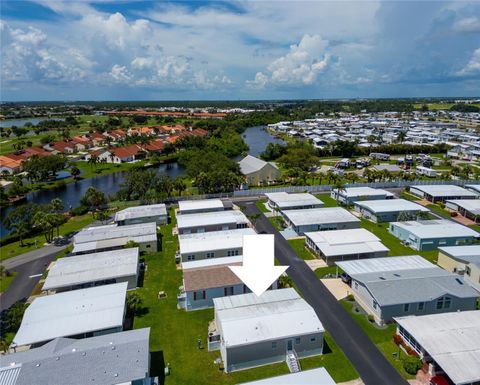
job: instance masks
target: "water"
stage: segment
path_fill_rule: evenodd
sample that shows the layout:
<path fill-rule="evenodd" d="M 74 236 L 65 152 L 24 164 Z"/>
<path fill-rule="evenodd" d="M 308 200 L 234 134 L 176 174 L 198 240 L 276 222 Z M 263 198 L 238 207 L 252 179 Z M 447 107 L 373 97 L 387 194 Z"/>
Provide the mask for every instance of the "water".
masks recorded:
<path fill-rule="evenodd" d="M 31 123 L 32 125 L 36 125 L 40 122 L 46 120 L 65 120 L 62 118 L 29 118 L 27 119 L 22 119 L 4 120 L 0 120 L 0 127 L 10 127 L 14 126 L 21 127 L 25 125 L 27 123 Z"/>
<path fill-rule="evenodd" d="M 93 178 L 81 180 L 56 188 L 29 193 L 27 196 L 27 201 L 42 204 L 47 204 L 54 198 L 58 197 L 63 201 L 66 209 L 78 206 L 81 198 L 89 187 L 92 186 L 108 195 L 113 195 L 119 190 L 125 176 L 126 171 L 98 176 Z M 249 154 L 256 156 L 263 152 L 268 143 L 285 143 L 281 140 L 272 136 L 260 126 L 247 128 L 242 135 L 250 149 Z M 185 169 L 176 163 L 161 164 L 157 171 L 165 173 L 171 177 L 174 178 L 185 173 Z M 13 207 L 2 208 L 0 217 L 2 221 L 0 225 L 0 238 L 6 235 L 10 232 L 3 226 L 3 220 Z"/>

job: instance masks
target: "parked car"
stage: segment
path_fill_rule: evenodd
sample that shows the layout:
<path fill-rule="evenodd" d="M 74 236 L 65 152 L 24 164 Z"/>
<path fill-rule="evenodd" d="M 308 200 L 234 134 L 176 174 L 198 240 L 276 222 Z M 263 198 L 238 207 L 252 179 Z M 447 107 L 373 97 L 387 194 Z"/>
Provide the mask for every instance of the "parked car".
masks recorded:
<path fill-rule="evenodd" d="M 431 378 L 430 383 L 429 385 L 450 385 L 450 383 L 445 377 L 438 375 Z"/>
<path fill-rule="evenodd" d="M 344 273 L 343 272 L 340 276 L 341 280 L 345 283 L 349 285 L 350 285 L 352 280 L 350 276 L 348 274 Z"/>

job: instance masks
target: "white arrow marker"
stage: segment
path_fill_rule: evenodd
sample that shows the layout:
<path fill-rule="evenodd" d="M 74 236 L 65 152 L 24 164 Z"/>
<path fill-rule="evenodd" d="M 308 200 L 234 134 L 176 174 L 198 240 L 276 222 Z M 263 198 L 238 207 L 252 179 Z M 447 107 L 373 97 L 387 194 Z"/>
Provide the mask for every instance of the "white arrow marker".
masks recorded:
<path fill-rule="evenodd" d="M 233 273 L 244 282 L 249 289 L 258 296 L 262 295 L 282 273 L 286 271 L 289 266 L 274 266 L 274 234 L 268 234 L 266 235 L 245 235 L 243 239 L 243 266 L 229 266 Z"/>

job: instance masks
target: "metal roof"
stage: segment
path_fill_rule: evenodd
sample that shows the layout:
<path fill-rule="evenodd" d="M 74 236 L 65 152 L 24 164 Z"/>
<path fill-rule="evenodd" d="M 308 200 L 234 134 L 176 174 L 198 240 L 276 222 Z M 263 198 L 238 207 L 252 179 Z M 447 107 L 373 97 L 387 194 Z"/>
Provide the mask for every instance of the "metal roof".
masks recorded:
<path fill-rule="evenodd" d="M 360 222 L 360 220 L 344 208 L 334 207 L 329 208 L 319 208 L 296 210 L 288 210 L 283 213 L 295 226 L 322 224 L 332 224 L 350 222 Z"/>
<path fill-rule="evenodd" d="M 460 385 L 474 383 L 480 381 L 480 311 L 470 311 L 455 312 L 418 316 L 412 316 L 395 318 L 396 322 L 410 334 L 445 372 L 455 384 Z"/>
<path fill-rule="evenodd" d="M 230 224 L 237 224 L 248 223 L 248 219 L 241 211 L 235 210 L 228 210 L 226 211 L 208 212 L 204 213 L 186 214 L 177 216 L 177 225 L 179 229 L 186 228 L 190 228 L 194 227 L 215 225 Z"/>
<path fill-rule="evenodd" d="M 179 213 L 182 214 L 187 213 L 191 211 L 202 210 L 216 210 L 220 211 L 224 209 L 224 205 L 221 199 L 203 199 L 201 200 L 192 200 L 180 201 L 178 202 L 179 208 Z"/>
<path fill-rule="evenodd" d="M 355 202 L 355 205 L 367 209 L 375 214 L 388 213 L 397 212 L 414 211 L 429 212 L 429 210 L 423 206 L 413 202 L 403 199 L 389 199 L 387 200 L 377 200 L 359 201 Z"/>
<path fill-rule="evenodd" d="M 456 196 L 475 197 L 479 196 L 474 192 L 470 191 L 462 187 L 455 185 L 415 185 L 410 188 L 415 189 L 423 192 L 431 196 L 436 197 L 443 197 Z"/>
<path fill-rule="evenodd" d="M 43 290 L 47 290 L 54 289 L 104 280 L 130 276 L 136 276 L 138 268 L 139 248 L 124 249 L 67 257 L 58 259 L 49 270 L 47 277 L 43 286 Z"/>
<path fill-rule="evenodd" d="M 21 325 L 13 341 L 19 346 L 48 341 L 58 337 L 66 337 L 101 330 L 122 327 L 125 305 L 127 282 L 107 285 L 44 296 L 35 298 L 31 305 L 26 310 Z"/>
<path fill-rule="evenodd" d="M 423 220 L 421 221 L 391 222 L 391 226 L 395 226 L 403 229 L 413 235 L 421 239 L 451 238 L 454 237 L 479 237 L 480 233 L 468 227 L 449 220 Z"/>
<path fill-rule="evenodd" d="M 140 244 L 144 243 L 157 242 L 157 233 L 153 234 L 136 236 L 128 236 L 117 238 L 101 240 L 89 242 L 78 243 L 74 243 L 73 253 L 86 252 L 93 252 L 96 250 L 100 250 L 114 248 L 118 248 L 123 246 L 130 241 Z"/>
<path fill-rule="evenodd" d="M 132 239 L 135 237 L 150 235 L 156 235 L 157 231 L 157 226 L 155 222 L 148 223 L 121 226 L 115 225 L 98 226 L 85 228 L 75 235 L 74 240 L 75 244 L 87 242 L 107 240 L 107 239 L 111 239 L 128 237 L 128 239 Z"/>
<path fill-rule="evenodd" d="M 390 250 L 380 242 L 380 239 L 365 229 L 361 228 L 359 229 L 352 229 L 327 231 L 309 232 L 305 233 L 306 237 L 311 239 L 323 254 L 327 257 L 346 255 L 352 255 L 384 251 Z"/>
<path fill-rule="evenodd" d="M 117 222 L 129 219 L 142 218 L 146 217 L 159 216 L 167 216 L 167 212 L 166 205 L 162 203 L 163 204 L 146 205 L 142 206 L 130 207 L 120 211 L 115 214 L 115 222 Z"/>
<path fill-rule="evenodd" d="M 126 383 L 145 378 L 149 371 L 149 328 L 145 328 L 82 339 L 58 338 L 40 347 L 17 353 L 2 356 L 0 374 L 0 384 L 5 385 L 26 385 L 37 384 L 60 385 L 82 385 L 89 384 L 106 385 Z M 4 371 L 13 375 L 8 382 L 4 381 Z"/>
<path fill-rule="evenodd" d="M 480 199 L 461 199 L 459 200 L 447 200 L 446 203 L 452 203 L 457 206 L 462 208 L 474 215 L 480 215 Z"/>
<path fill-rule="evenodd" d="M 349 188 L 345 188 L 344 190 L 340 191 L 340 195 L 343 196 L 350 198 L 353 197 L 359 197 L 366 196 L 364 197 L 379 196 L 391 196 L 395 195 L 393 194 L 388 191 L 381 189 L 376 189 L 369 187 L 351 187 Z M 336 192 L 337 192 L 337 189 L 332 190 Z"/>
<path fill-rule="evenodd" d="M 178 235 L 180 252 L 182 254 L 208 251 L 223 250 L 237 248 L 241 248 L 243 245 L 243 239 L 244 235 L 254 235 L 257 233 L 251 228 L 246 228 L 242 229 L 238 229 L 221 231 L 215 231 L 202 233 L 184 234 Z"/>
<path fill-rule="evenodd" d="M 466 245 L 462 246 L 458 246 L 440 247 L 438 249 L 445 254 L 453 258 L 462 262 L 469 263 L 471 262 L 476 263 L 480 263 L 480 245 Z"/>
<path fill-rule="evenodd" d="M 335 262 L 339 267 L 349 275 L 369 273 L 386 272 L 391 271 L 411 269 L 426 269 L 434 267 L 435 265 L 418 255 L 413 255 L 411 256 L 403 256 L 379 258 L 360 260 Z"/>
<path fill-rule="evenodd" d="M 182 268 L 184 271 L 190 269 L 194 269 L 203 267 L 207 267 L 225 264 L 232 264 L 230 265 L 241 263 L 243 260 L 243 254 L 238 256 L 227 257 L 215 258 L 208 258 L 208 259 L 188 261 L 182 262 Z"/>
<path fill-rule="evenodd" d="M 272 165 L 273 167 L 278 168 L 273 162 L 266 162 L 261 159 L 254 157 L 250 155 L 248 155 L 240 161 L 238 163 L 240 167 L 242 174 L 246 175 L 260 170 L 265 166 L 268 164 Z"/>
<path fill-rule="evenodd" d="M 324 367 L 319 367 L 321 368 L 317 368 L 289 374 L 273 377 L 251 382 L 239 384 L 240 385 L 285 385 L 289 384 L 296 385 L 335 385 L 335 382 L 327 371 Z"/>
<path fill-rule="evenodd" d="M 478 194 L 480 194 L 480 184 L 473 184 L 469 185 L 466 185 L 465 187 L 471 190 L 473 190 Z"/>
<path fill-rule="evenodd" d="M 297 336 L 308 334 L 321 333 L 324 329 L 313 308 L 295 292 L 295 289 L 288 289 L 270 290 L 258 297 L 252 293 L 214 299 L 216 318 L 217 323 L 221 324 L 222 338 L 227 347 L 251 344 L 264 341 Z"/>
<path fill-rule="evenodd" d="M 308 193 L 291 193 L 291 194 L 284 192 L 278 192 L 274 193 L 265 193 L 265 195 L 268 199 L 276 204 L 280 209 L 285 208 L 292 207 L 296 207 L 306 205 L 314 205 L 320 207 L 324 206 L 324 204 L 321 200 L 314 196 Z"/>

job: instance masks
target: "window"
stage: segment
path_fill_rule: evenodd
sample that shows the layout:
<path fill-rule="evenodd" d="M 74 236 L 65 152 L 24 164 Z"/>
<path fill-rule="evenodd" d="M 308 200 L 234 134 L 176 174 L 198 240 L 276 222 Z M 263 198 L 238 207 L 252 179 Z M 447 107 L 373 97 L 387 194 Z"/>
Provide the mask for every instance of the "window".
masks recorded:
<path fill-rule="evenodd" d="M 190 261 L 195 260 L 195 255 L 187 255 L 187 260 Z"/>
<path fill-rule="evenodd" d="M 410 304 L 404 304 L 404 312 L 408 312 L 410 307 Z"/>
<path fill-rule="evenodd" d="M 227 256 L 238 256 L 239 254 L 239 250 L 237 249 L 233 249 L 235 250 L 228 250 L 227 252 Z"/>
<path fill-rule="evenodd" d="M 451 304 L 451 298 L 449 297 L 445 297 L 444 303 L 444 307 L 447 309 L 450 308 Z"/>
<path fill-rule="evenodd" d="M 247 226 L 247 224 L 245 223 L 239 223 L 241 224 L 237 224 L 237 228 L 246 228 Z"/>
<path fill-rule="evenodd" d="M 450 308 L 451 304 L 451 298 L 447 296 L 443 296 L 445 297 L 440 297 L 437 301 L 436 305 L 436 309 L 440 310 L 441 309 L 446 309 Z"/>
<path fill-rule="evenodd" d="M 358 283 L 356 280 L 354 283 L 354 288 L 357 289 L 358 289 Z"/>
<path fill-rule="evenodd" d="M 273 342 L 272 343 L 272 350 L 276 350 L 277 346 L 277 342 L 275 341 Z"/>
<path fill-rule="evenodd" d="M 243 285 L 243 293 L 247 293 L 248 291 L 248 287 L 245 285 Z"/>
<path fill-rule="evenodd" d="M 215 257 L 215 253 L 213 252 L 207 252 L 206 255 L 207 260 L 209 258 L 213 258 Z"/>
<path fill-rule="evenodd" d="M 224 296 L 230 296 L 234 294 L 234 290 L 233 286 L 229 287 L 225 287 L 224 290 Z"/>
<path fill-rule="evenodd" d="M 147 243 L 146 248 L 150 248 L 152 246 L 148 244 Z"/>
<path fill-rule="evenodd" d="M 205 300 L 206 298 L 206 292 L 204 291 L 197 291 L 193 293 L 194 295 L 194 301 L 201 300 Z"/>
<path fill-rule="evenodd" d="M 302 338 L 298 337 L 296 338 L 295 339 L 295 345 L 299 345 L 301 343 L 301 339 Z"/>
<path fill-rule="evenodd" d="M 423 302 L 419 302 L 418 305 L 418 307 L 417 307 L 419 311 L 423 311 L 424 309 L 424 307 L 425 303 Z"/>
<path fill-rule="evenodd" d="M 373 308 L 376 309 L 377 309 L 377 303 L 374 299 L 373 301 Z"/>
<path fill-rule="evenodd" d="M 310 337 L 310 342 L 315 342 L 316 341 L 316 337 Z"/>

